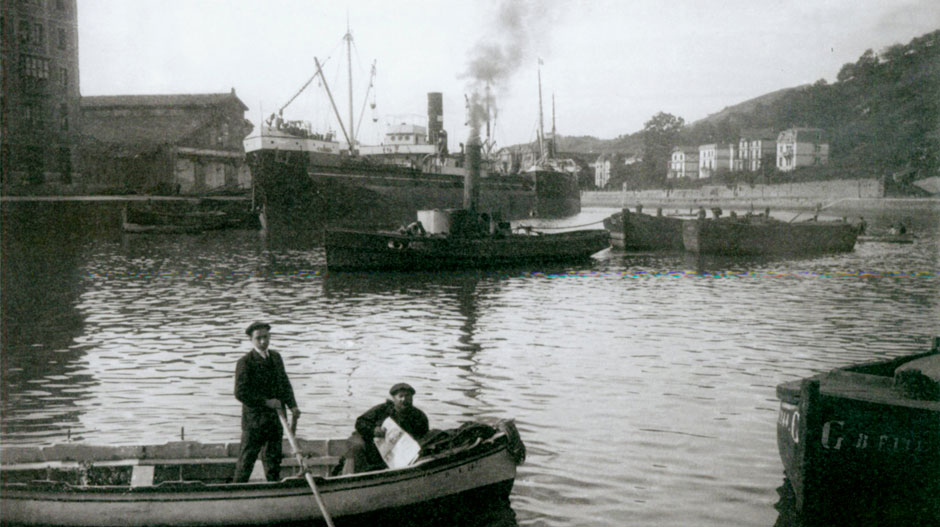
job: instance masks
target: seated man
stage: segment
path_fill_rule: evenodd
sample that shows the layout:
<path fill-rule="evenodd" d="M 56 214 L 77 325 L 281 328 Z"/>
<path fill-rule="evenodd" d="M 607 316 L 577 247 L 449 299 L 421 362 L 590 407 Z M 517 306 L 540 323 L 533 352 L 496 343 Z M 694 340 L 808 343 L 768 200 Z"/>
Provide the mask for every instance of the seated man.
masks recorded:
<path fill-rule="evenodd" d="M 361 415 L 355 422 L 356 431 L 350 436 L 348 449 L 340 463 L 342 474 L 347 474 L 388 468 L 374 442 L 374 437 L 385 437 L 385 431 L 381 424 L 390 417 L 406 432 L 419 442 L 429 431 L 428 417 L 420 410 L 413 406 L 414 389 L 406 383 L 397 383 L 389 390 L 390 398 L 383 403 L 373 407 Z"/>

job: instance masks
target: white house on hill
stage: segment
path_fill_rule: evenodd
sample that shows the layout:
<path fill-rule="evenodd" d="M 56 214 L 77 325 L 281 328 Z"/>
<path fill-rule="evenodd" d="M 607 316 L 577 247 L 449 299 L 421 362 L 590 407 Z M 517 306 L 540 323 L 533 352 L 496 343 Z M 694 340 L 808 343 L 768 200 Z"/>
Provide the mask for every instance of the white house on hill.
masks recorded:
<path fill-rule="evenodd" d="M 776 155 L 776 162 L 778 170 L 786 172 L 802 166 L 815 166 L 828 164 L 829 144 L 822 141 L 822 130 L 815 128 L 792 128 L 783 131 L 777 136 Z"/>

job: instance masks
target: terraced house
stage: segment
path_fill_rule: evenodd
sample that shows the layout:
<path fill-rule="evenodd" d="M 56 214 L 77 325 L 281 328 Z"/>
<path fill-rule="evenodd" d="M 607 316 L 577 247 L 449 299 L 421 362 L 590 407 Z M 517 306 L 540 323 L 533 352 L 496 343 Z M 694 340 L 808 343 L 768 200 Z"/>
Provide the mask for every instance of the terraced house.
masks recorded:
<path fill-rule="evenodd" d="M 784 172 L 792 171 L 799 167 L 824 165 L 828 163 L 829 151 L 829 144 L 823 142 L 823 130 L 816 128 L 791 128 L 781 132 L 777 137 L 776 154 L 777 169 Z"/>
<path fill-rule="evenodd" d="M 712 143 L 699 146 L 699 178 L 705 178 L 710 177 L 718 171 L 726 171 L 731 169 L 732 152 L 733 148 L 725 144 Z"/>
<path fill-rule="evenodd" d="M 666 178 L 699 178 L 699 151 L 698 147 L 686 146 L 678 146 L 673 149 L 670 161 L 670 168 Z"/>

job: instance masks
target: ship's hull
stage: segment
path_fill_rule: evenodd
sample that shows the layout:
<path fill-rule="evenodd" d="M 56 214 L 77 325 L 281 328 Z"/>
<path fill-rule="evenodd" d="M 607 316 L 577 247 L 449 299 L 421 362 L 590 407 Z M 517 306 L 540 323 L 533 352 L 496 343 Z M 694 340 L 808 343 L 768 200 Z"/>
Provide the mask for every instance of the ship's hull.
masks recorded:
<path fill-rule="evenodd" d="M 627 208 L 620 213 L 616 213 L 604 220 L 604 226 L 610 233 L 612 246 L 620 249 L 631 250 L 683 249 L 682 226 L 682 219 L 660 216 L 653 216 L 641 213 L 632 214 Z"/>
<path fill-rule="evenodd" d="M 459 175 L 427 173 L 405 167 L 385 165 L 346 156 L 302 152 L 260 150 L 247 153 L 257 191 L 264 203 L 270 220 L 293 224 L 314 222 L 323 225 L 394 225 L 413 222 L 418 210 L 449 209 L 464 207 L 464 177 Z M 479 195 L 478 208 L 506 220 L 534 217 L 563 217 L 580 212 L 580 197 L 575 179 L 571 185 L 572 177 L 563 178 L 553 173 L 482 177 L 478 179 Z"/>
<path fill-rule="evenodd" d="M 394 233 L 370 232 L 345 229 L 327 229 L 325 245 L 328 270 L 400 270 L 404 271 L 481 268 L 584 261 L 609 246 L 609 236 L 605 230 L 586 230 L 540 235 L 509 235 L 502 237 L 465 238 L 457 236 L 428 236 L 418 237 Z"/>

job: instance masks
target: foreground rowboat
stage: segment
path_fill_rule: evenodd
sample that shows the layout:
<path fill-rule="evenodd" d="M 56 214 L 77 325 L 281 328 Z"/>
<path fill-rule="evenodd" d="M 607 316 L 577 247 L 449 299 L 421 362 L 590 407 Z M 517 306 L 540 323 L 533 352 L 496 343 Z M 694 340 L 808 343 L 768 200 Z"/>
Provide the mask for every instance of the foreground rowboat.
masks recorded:
<path fill-rule="evenodd" d="M 898 503 L 928 518 L 940 518 L 940 406 L 940 350 L 936 338 L 931 352 L 883 361 L 854 365 L 804 379 L 783 383 L 777 386 L 777 395 L 781 402 L 777 425 L 778 444 L 786 475 L 794 491 L 798 509 L 810 515 L 830 515 L 857 504 L 871 508 L 876 500 L 880 507 L 887 503 Z"/>
<path fill-rule="evenodd" d="M 4 525 L 85 526 L 188 526 L 263 525 L 323 520 L 302 473 L 285 457 L 282 475 L 292 474 L 277 482 L 229 483 L 234 467 L 238 444 L 202 444 L 189 441 L 152 446 L 100 447 L 81 445 L 61 445 L 43 448 L 7 448 L 3 449 L 1 506 Z M 315 483 L 332 518 L 353 517 L 475 491 L 490 490 L 493 496 L 508 497 L 516 474 L 516 465 L 524 459 L 524 447 L 511 421 L 501 421 L 488 437 L 478 437 L 471 443 L 423 457 L 409 467 L 338 476 L 327 475 L 345 447 L 345 440 L 299 441 L 307 467 L 318 475 Z"/>

